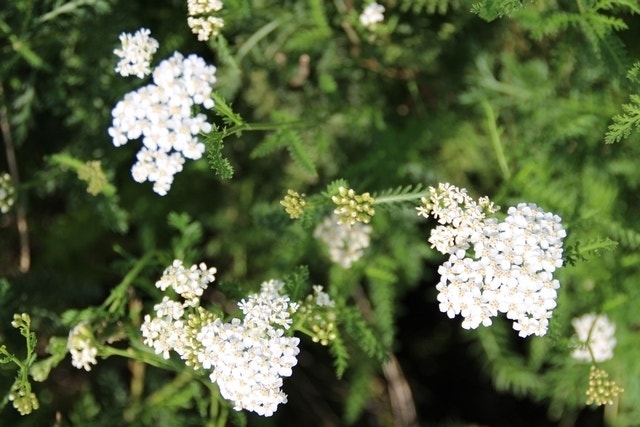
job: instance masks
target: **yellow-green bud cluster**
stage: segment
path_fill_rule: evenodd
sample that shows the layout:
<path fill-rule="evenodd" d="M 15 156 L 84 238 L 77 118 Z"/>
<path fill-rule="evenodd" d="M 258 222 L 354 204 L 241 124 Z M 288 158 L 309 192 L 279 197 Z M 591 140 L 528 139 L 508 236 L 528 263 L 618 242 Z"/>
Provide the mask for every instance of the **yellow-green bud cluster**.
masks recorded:
<path fill-rule="evenodd" d="M 323 291 L 321 286 L 314 286 L 314 290 L 313 294 L 309 294 L 299 308 L 298 312 L 304 316 L 304 321 L 312 341 L 325 346 L 336 338 L 336 323 L 335 302 Z"/>
<path fill-rule="evenodd" d="M 25 328 L 28 330 L 30 329 L 30 317 L 27 313 L 23 313 L 19 314 L 15 313 L 13 317 L 13 322 L 12 320 L 11 324 L 15 329 Z"/>
<path fill-rule="evenodd" d="M 305 207 L 307 203 L 304 198 L 305 194 L 300 195 L 300 194 L 293 190 L 289 189 L 286 196 L 284 198 L 280 203 L 285 209 L 290 218 L 295 219 L 300 218 L 304 212 Z"/>
<path fill-rule="evenodd" d="M 14 187 L 12 183 L 10 175 L 8 173 L 4 173 L 0 175 L 0 213 L 4 214 L 8 212 L 13 205 L 15 201 L 14 195 L 15 193 Z"/>
<path fill-rule="evenodd" d="M 195 311 L 187 314 L 187 325 L 186 332 L 188 336 L 189 345 L 182 349 L 180 354 L 181 358 L 185 361 L 185 365 L 192 367 L 194 370 L 198 370 L 202 368 L 202 365 L 197 356 L 198 351 L 200 351 L 202 347 L 201 343 L 198 341 L 197 336 L 203 326 L 213 322 L 217 316 L 199 305 L 194 308 Z"/>
<path fill-rule="evenodd" d="M 324 346 L 328 345 L 332 341 L 336 338 L 335 327 L 335 313 L 331 312 L 324 316 L 316 314 L 310 322 L 313 334 L 311 337 L 312 341 L 319 343 Z"/>
<path fill-rule="evenodd" d="M 104 189 L 109 185 L 106 175 L 102 169 L 100 161 L 86 161 L 77 171 L 78 178 L 88 184 L 87 192 L 93 195 L 97 195 L 104 191 Z"/>
<path fill-rule="evenodd" d="M 376 200 L 367 192 L 359 195 L 352 189 L 347 189 L 344 187 L 339 187 L 338 194 L 332 197 L 332 202 L 338 206 L 333 212 L 340 217 L 338 223 L 352 225 L 356 222 L 367 224 L 375 213 L 373 206 Z"/>
<path fill-rule="evenodd" d="M 39 403 L 35 394 L 31 390 L 30 384 L 27 382 L 22 382 L 16 381 L 13 385 L 9 394 L 8 398 L 12 403 L 15 409 L 22 415 L 27 415 L 39 408 Z"/>
<path fill-rule="evenodd" d="M 589 379 L 589 385 L 586 394 L 587 398 L 586 403 L 588 405 L 594 404 L 598 405 L 613 404 L 615 398 L 625 390 L 610 379 L 607 372 L 592 365 L 591 367 Z"/>

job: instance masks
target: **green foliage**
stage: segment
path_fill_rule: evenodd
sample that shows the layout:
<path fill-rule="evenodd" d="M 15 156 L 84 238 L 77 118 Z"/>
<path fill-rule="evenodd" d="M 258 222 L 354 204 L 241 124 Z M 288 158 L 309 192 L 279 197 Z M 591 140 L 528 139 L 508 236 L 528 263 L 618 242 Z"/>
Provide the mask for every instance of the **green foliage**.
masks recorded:
<path fill-rule="evenodd" d="M 405 11 L 410 11 L 416 14 L 424 11 L 429 14 L 433 14 L 437 13 L 443 15 L 447 13 L 449 9 L 454 9 L 459 6 L 459 2 L 456 0 L 402 0 L 400 3 L 400 10 Z"/>
<path fill-rule="evenodd" d="M 229 160 L 225 157 L 223 155 L 222 151 L 224 146 L 223 141 L 223 137 L 216 127 L 213 132 L 213 133 L 206 136 L 205 139 L 207 158 L 209 164 L 214 173 L 222 179 L 230 179 L 233 177 L 234 169 Z"/>
<path fill-rule="evenodd" d="M 350 386 L 349 393 L 345 402 L 344 419 L 346 425 L 351 425 L 355 423 L 362 414 L 366 405 L 371 397 L 373 391 L 371 374 L 366 366 L 362 366 L 357 369 L 355 369 L 351 378 L 350 379 Z"/>
<path fill-rule="evenodd" d="M 606 143 L 610 144 L 618 142 L 629 137 L 632 131 L 640 125 L 640 95 L 635 94 L 631 94 L 629 98 L 630 102 L 622 105 L 623 113 L 614 116 L 605 136 Z M 627 77 L 632 83 L 640 84 L 640 62 L 636 62 L 628 72 Z"/>
<path fill-rule="evenodd" d="M 528 1 L 522 0 L 485 0 L 473 4 L 471 8 L 471 12 L 476 14 L 487 21 L 491 21 L 497 18 L 510 15 L 524 7 Z"/>

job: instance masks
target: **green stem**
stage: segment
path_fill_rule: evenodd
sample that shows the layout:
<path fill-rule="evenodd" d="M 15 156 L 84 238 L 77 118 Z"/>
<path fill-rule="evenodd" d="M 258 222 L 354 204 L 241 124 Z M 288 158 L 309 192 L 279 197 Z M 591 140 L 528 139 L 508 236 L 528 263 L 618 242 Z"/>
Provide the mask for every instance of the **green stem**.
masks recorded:
<path fill-rule="evenodd" d="M 176 372 L 180 371 L 183 367 L 174 365 L 171 361 L 159 357 L 154 353 L 148 353 L 129 347 L 125 349 L 121 349 L 108 346 L 102 346 L 99 350 L 100 355 L 105 358 L 112 356 L 118 356 L 137 361 L 141 361 L 147 364 L 158 368 L 171 370 Z"/>
<path fill-rule="evenodd" d="M 267 131 L 278 130 L 283 127 L 293 126 L 307 124 L 307 122 L 299 121 L 294 122 L 278 123 L 244 123 L 235 125 L 232 127 L 224 130 L 224 137 L 229 136 L 235 134 L 240 134 L 244 131 Z"/>
<path fill-rule="evenodd" d="M 146 254 L 145 256 L 138 260 L 136 264 L 127 274 L 123 279 L 111 292 L 100 308 L 105 309 L 110 313 L 113 313 L 122 307 L 122 302 L 125 296 L 126 291 L 142 270 L 157 254 L 154 250 Z"/>
<path fill-rule="evenodd" d="M 238 50 L 236 57 L 236 62 L 240 62 L 244 57 L 258 42 L 264 38 L 270 33 L 276 29 L 282 22 L 277 19 L 270 22 L 262 27 L 258 30 L 250 37 L 246 41 Z"/>
<path fill-rule="evenodd" d="M 490 137 L 502 174 L 504 180 L 508 180 L 510 177 L 510 172 L 504 151 L 502 146 L 498 129 L 496 125 L 496 118 L 493 110 L 490 105 L 486 100 L 482 100 L 481 104 L 487 119 L 487 126 L 489 131 Z"/>
<path fill-rule="evenodd" d="M 58 153 L 51 156 L 50 159 L 53 162 L 63 166 L 66 166 L 73 170 L 77 172 L 81 168 L 85 165 L 83 162 L 65 153 Z"/>
<path fill-rule="evenodd" d="M 375 198 L 374 204 L 388 204 L 400 202 L 409 201 L 420 199 L 423 197 L 428 197 L 431 193 L 427 190 L 428 191 L 423 191 L 415 193 L 402 194 L 394 195 L 380 196 L 382 197 Z"/>

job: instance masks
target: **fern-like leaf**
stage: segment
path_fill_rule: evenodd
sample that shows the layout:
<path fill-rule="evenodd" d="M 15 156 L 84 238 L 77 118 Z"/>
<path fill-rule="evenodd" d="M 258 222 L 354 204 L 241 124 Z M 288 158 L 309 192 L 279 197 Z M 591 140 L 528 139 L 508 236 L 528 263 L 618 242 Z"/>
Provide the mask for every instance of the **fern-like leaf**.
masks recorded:
<path fill-rule="evenodd" d="M 623 113 L 613 117 L 613 123 L 608 128 L 608 130 L 605 136 L 605 142 L 608 144 L 619 142 L 629 136 L 633 130 L 640 127 L 640 95 L 634 94 L 630 96 L 630 102 L 622 106 Z"/>
<path fill-rule="evenodd" d="M 525 0 L 483 0 L 472 5 L 471 12 L 488 21 L 491 21 L 504 16 L 508 16 L 524 7 L 526 2 Z"/>
<path fill-rule="evenodd" d="M 284 132 L 287 134 L 288 140 L 287 149 L 292 159 L 304 170 L 309 174 L 313 176 L 317 176 L 317 171 L 309 153 L 301 139 L 299 134 L 291 129 L 288 129 Z"/>
<path fill-rule="evenodd" d="M 252 158 L 260 158 L 265 157 L 286 146 L 287 142 L 284 137 L 284 132 L 274 132 L 266 137 L 251 151 L 250 156 Z"/>
<path fill-rule="evenodd" d="M 363 318 L 359 310 L 355 308 L 345 307 L 340 314 L 340 321 L 344 324 L 345 330 L 348 334 L 367 355 L 374 358 L 381 363 L 385 361 L 388 357 L 387 352 L 381 341 Z"/>
<path fill-rule="evenodd" d="M 403 0 L 400 5 L 400 10 L 404 12 L 410 11 L 416 14 L 420 13 L 424 11 L 428 14 L 433 14 L 437 13 L 442 15 L 447 13 L 450 8 L 455 9 L 460 3 L 456 0 Z"/>
<path fill-rule="evenodd" d="M 354 374 L 350 379 L 350 388 L 345 403 L 344 416 L 345 424 L 350 425 L 356 422 L 362 413 L 371 396 L 373 388 L 371 387 L 372 375 L 367 369 L 357 369 Z"/>
<path fill-rule="evenodd" d="M 614 222 L 608 222 L 605 226 L 607 230 L 612 238 L 619 242 L 620 245 L 631 250 L 635 250 L 640 248 L 640 233 L 634 230 L 625 227 L 618 223 Z"/>
<path fill-rule="evenodd" d="M 329 350 L 333 358 L 333 362 L 337 378 L 341 379 L 349 364 L 349 354 L 342 338 L 338 332 L 335 338 L 330 342 L 329 346 Z"/>
<path fill-rule="evenodd" d="M 365 273 L 370 282 L 369 293 L 375 314 L 376 325 L 381 334 L 381 340 L 385 346 L 390 347 L 392 344 L 394 333 L 395 297 L 395 293 L 397 278 L 392 269 L 395 261 L 383 257 L 379 257 L 366 268 Z"/>
<path fill-rule="evenodd" d="M 399 186 L 397 187 L 381 191 L 373 194 L 375 201 L 376 207 L 381 206 L 388 206 L 404 202 L 415 202 L 420 200 L 421 198 L 429 195 L 429 191 L 424 189 L 423 184 L 418 184 L 416 185 Z"/>
<path fill-rule="evenodd" d="M 305 264 L 297 267 L 290 273 L 283 278 L 283 282 L 285 283 L 286 294 L 294 301 L 302 300 L 311 288 L 309 276 L 309 269 Z"/>
<path fill-rule="evenodd" d="M 207 159 L 210 166 L 221 179 L 230 179 L 233 177 L 234 169 L 228 159 L 223 156 L 222 151 L 224 146 L 223 141 L 222 134 L 216 126 L 213 130 L 204 140 L 206 148 Z"/>

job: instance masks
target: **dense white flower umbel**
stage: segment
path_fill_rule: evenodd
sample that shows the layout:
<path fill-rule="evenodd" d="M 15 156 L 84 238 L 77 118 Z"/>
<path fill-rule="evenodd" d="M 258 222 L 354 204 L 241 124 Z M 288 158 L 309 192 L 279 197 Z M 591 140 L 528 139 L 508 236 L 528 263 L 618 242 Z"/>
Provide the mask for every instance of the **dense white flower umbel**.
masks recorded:
<path fill-rule="evenodd" d="M 487 216 L 499 210 L 485 197 L 476 202 L 464 190 L 449 184 L 440 184 L 438 189 L 430 187 L 430 197 L 422 200 L 423 206 L 418 207 L 418 214 L 425 217 L 432 216 L 441 224 L 432 230 L 429 240 L 431 246 L 449 257 L 438 269 L 441 279 L 437 286 L 440 310 L 452 318 L 458 315 L 463 317 L 462 327 L 466 329 L 476 329 L 480 324 L 487 326 L 491 324 L 491 318 L 505 312 L 507 318 L 513 321 L 513 327 L 522 338 L 533 334 L 541 336 L 546 333 L 552 312 L 555 307 L 559 282 L 553 278 L 552 273 L 563 264 L 562 255 L 562 242 L 566 234 L 559 216 L 545 212 L 535 205 L 522 203 L 508 209 L 508 216 L 502 222 Z"/>
<path fill-rule="evenodd" d="M 579 361 L 600 363 L 613 358 L 613 351 L 616 345 L 615 330 L 615 325 L 605 314 L 597 315 L 593 313 L 589 313 L 572 320 L 572 324 L 575 330 L 579 344 L 572 353 L 572 357 Z"/>
<path fill-rule="evenodd" d="M 341 223 L 337 214 L 334 214 L 327 217 L 318 225 L 314 231 L 314 236 L 324 242 L 327 247 L 331 261 L 346 269 L 350 268 L 352 264 L 361 258 L 365 249 L 370 245 L 370 234 L 372 230 L 371 226 L 356 222 L 352 224 Z"/>
<path fill-rule="evenodd" d="M 194 114 L 193 109 L 199 107 L 212 110 L 214 102 L 211 97 L 212 87 L 216 80 L 216 68 L 196 55 L 185 57 L 176 51 L 172 57 L 161 62 L 153 71 L 153 83 L 126 94 L 124 98 L 118 102 L 112 111 L 113 122 L 108 131 L 115 147 L 121 146 L 132 140 L 141 138 L 143 146 L 137 154 L 137 161 L 133 166 L 131 172 L 135 181 L 141 183 L 147 181 L 154 182 L 153 190 L 160 195 L 166 195 L 173 183 L 174 175 L 182 170 L 185 159 L 197 160 L 201 158 L 205 150 L 204 144 L 198 140 L 197 134 L 211 132 L 212 126 L 203 113 Z"/>
<path fill-rule="evenodd" d="M 291 375 L 293 366 L 297 364 L 299 338 L 284 336 L 292 322 L 291 316 L 300 306 L 281 293 L 284 284 L 276 279 L 262 283 L 260 293 L 250 295 L 239 302 L 238 307 L 243 314 L 243 318 L 233 318 L 227 322 L 199 306 L 199 299 L 203 292 L 214 279 L 215 269 L 202 264 L 185 269 L 181 261 L 175 260 L 155 285 L 162 290 L 173 289 L 184 301 L 176 301 L 167 296 L 154 307 L 155 316 L 146 315 L 141 330 L 144 342 L 165 358 L 170 358 L 170 351 L 175 351 L 190 367 L 211 371 L 209 378 L 217 384 L 223 397 L 232 402 L 236 410 L 245 409 L 264 416 L 271 416 L 277 409 L 278 405 L 287 401 L 287 396 L 282 390 L 283 378 Z"/>
<path fill-rule="evenodd" d="M 121 49 L 116 49 L 112 52 L 121 59 L 116 66 L 115 71 L 123 77 L 133 75 L 139 78 L 143 78 L 151 73 L 150 62 L 153 56 L 159 47 L 159 42 L 150 36 L 150 30 L 145 28 L 141 28 L 135 34 L 123 33 L 119 36 L 121 43 Z"/>
<path fill-rule="evenodd" d="M 206 41 L 219 34 L 224 25 L 224 20 L 217 16 L 213 16 L 213 14 L 220 11 L 223 7 L 222 1 L 218 0 L 188 0 L 187 5 L 189 17 L 187 18 L 187 22 L 193 33 L 197 35 L 199 41 Z"/>

